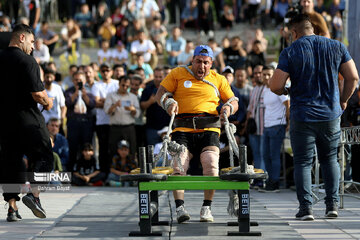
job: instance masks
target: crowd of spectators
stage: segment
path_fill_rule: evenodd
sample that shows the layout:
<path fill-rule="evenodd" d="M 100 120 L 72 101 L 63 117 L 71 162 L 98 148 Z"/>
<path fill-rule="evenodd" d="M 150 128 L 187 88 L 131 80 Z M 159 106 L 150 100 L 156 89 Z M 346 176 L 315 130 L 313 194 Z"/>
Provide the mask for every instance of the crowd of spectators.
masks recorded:
<path fill-rule="evenodd" d="M 48 20 L 50 14 L 45 14 L 48 1 L 36 0 L 0 1 L 0 32 L 10 32 L 14 23 L 23 22 L 30 25 L 35 32 L 37 38 L 33 55 L 42 68 L 44 84 L 49 96 L 54 98 L 54 108 L 49 111 L 43 111 L 54 145 L 54 150 L 60 157 L 63 171 L 75 171 L 75 184 L 80 185 L 100 185 L 106 182 L 119 187 L 119 176 L 127 173 L 136 166 L 136 150 L 139 146 L 154 145 L 162 141 L 158 132 L 169 124 L 170 117 L 155 101 L 154 96 L 161 82 L 171 69 L 177 66 L 190 64 L 197 39 L 185 39 L 182 31 L 195 30 L 197 36 L 208 36 L 208 41 L 201 43 L 210 45 L 214 53 L 214 70 L 226 76 L 236 95 L 240 97 L 239 114 L 231 120 L 237 124 L 237 140 L 252 147 L 255 161 L 260 157 L 259 143 L 246 132 L 247 114 L 254 109 L 248 109 L 253 88 L 262 82 L 262 67 L 270 63 L 267 58 L 268 40 L 264 37 L 263 29 L 280 29 L 283 38 L 282 47 L 290 44 L 289 34 L 283 24 L 285 16 L 294 1 L 288 0 L 243 0 L 223 1 L 191 0 L 169 1 L 157 0 L 113 0 L 105 1 L 65 0 L 57 1 L 59 18 L 64 26 L 56 32 Z M 97 62 L 85 65 L 69 65 L 69 73 L 58 73 L 56 64 L 52 60 L 55 46 L 61 48 L 68 54 L 75 53 L 80 54 L 80 42 L 89 38 L 94 39 L 98 43 Z M 317 0 L 314 9 L 323 17 L 335 39 L 342 41 L 343 25 L 342 21 L 343 1 L 335 0 L 325 8 L 324 1 Z M 351 125 L 357 125 L 356 115 L 359 108 L 359 96 L 356 92 L 353 103 L 347 110 L 351 116 Z M 246 37 L 230 33 L 234 25 L 240 23 L 248 27 L 250 35 Z M 216 29 L 226 30 L 228 34 L 219 43 L 215 40 Z M 256 166 L 264 168 L 260 161 Z"/>

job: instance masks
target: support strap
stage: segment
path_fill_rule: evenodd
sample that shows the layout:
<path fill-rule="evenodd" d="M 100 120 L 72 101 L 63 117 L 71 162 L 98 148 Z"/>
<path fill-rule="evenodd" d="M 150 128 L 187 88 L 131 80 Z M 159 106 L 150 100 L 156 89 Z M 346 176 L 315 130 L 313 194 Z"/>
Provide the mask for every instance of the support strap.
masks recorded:
<path fill-rule="evenodd" d="M 214 84 L 207 80 L 203 79 L 199 80 L 210 85 L 214 88 L 218 97 L 220 98 L 220 94 L 218 89 Z M 195 77 L 195 76 L 192 71 L 188 66 L 182 65 L 178 67 L 184 67 L 191 75 Z"/>

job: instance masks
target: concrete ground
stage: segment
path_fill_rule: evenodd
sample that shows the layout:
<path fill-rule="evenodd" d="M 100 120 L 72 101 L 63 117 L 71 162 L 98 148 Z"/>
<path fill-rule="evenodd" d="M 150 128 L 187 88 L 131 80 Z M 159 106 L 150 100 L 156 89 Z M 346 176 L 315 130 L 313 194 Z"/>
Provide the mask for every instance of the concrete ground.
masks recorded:
<path fill-rule="evenodd" d="M 16 222 L 5 222 L 7 208 L 0 207 L 0 240 L 45 239 L 55 240 L 86 239 L 129 239 L 128 232 L 133 231 L 138 231 L 138 211 L 137 188 L 91 187 L 72 187 L 71 192 L 55 193 L 46 192 L 41 195 L 41 202 L 47 213 L 47 219 L 38 219 L 32 213 L 21 201 L 18 205 L 23 220 Z M 324 219 L 324 204 L 319 202 L 314 207 L 315 221 L 306 222 L 295 220 L 294 216 L 297 211 L 297 203 L 295 191 L 283 189 L 280 193 L 260 193 L 255 190 L 251 190 L 251 210 L 250 215 L 251 221 L 257 221 L 259 226 L 251 227 L 251 231 L 258 231 L 262 232 L 262 237 L 236 237 L 236 239 L 360 239 L 360 200 L 353 198 L 345 197 L 345 208 L 340 210 L 338 219 Z M 162 231 L 163 237 L 152 237 L 152 239 L 235 239 L 227 236 L 227 231 L 237 231 L 238 227 L 227 226 L 227 221 L 237 221 L 234 217 L 227 216 L 226 208 L 229 200 L 226 191 L 217 191 L 213 202 L 212 211 L 215 219 L 214 223 L 199 223 L 199 212 L 203 197 L 201 191 L 187 191 L 185 195 L 185 205 L 191 216 L 189 223 L 181 224 L 176 223 L 175 206 L 172 195 L 169 193 L 173 222 L 172 226 L 154 226 L 153 231 Z M 159 208 L 160 220 L 171 221 L 168 195 L 164 194 L 160 198 Z M 137 237 L 135 239 L 151 239 L 149 237 Z M 0 205 L 4 206 L 5 202 L 1 200 Z"/>

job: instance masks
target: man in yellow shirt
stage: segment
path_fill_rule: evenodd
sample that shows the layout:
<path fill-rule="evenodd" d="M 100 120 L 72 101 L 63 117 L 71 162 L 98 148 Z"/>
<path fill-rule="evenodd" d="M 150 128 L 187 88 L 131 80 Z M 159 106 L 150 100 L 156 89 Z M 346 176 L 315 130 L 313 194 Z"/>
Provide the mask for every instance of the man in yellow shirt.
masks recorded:
<path fill-rule="evenodd" d="M 238 108 L 238 103 L 225 77 L 216 73 L 210 69 L 213 62 L 213 52 L 209 46 L 205 45 L 201 45 L 195 48 L 191 66 L 180 66 L 172 70 L 161 83 L 159 88 L 155 97 L 157 102 L 170 115 L 175 114 L 176 116 L 174 123 L 175 127 L 172 134 L 172 139 L 178 143 L 186 146 L 187 152 L 181 156 L 181 168 L 175 161 L 174 168 L 175 174 L 186 175 L 189 165 L 190 160 L 195 156 L 200 156 L 200 160 L 203 170 L 203 175 L 208 176 L 218 176 L 219 154 L 219 137 L 221 124 L 220 119 L 226 111 L 227 116 L 235 113 Z M 200 221 L 207 222 L 212 222 L 211 205 L 215 190 L 204 190 L 204 201 L 200 213 Z M 184 207 L 184 190 L 174 191 L 174 197 L 176 205 L 177 221 L 181 223 L 190 219 L 190 216 Z M 221 110 L 220 117 L 216 109 L 221 100 L 224 104 Z M 170 93 L 174 98 L 169 98 Z"/>

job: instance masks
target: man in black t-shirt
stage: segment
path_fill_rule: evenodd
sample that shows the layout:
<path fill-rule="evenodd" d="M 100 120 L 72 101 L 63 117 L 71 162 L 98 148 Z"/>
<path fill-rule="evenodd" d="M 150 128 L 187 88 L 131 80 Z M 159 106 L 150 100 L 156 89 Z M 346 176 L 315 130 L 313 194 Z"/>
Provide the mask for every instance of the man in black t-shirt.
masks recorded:
<path fill-rule="evenodd" d="M 3 196 L 5 201 L 9 203 L 9 207 L 7 221 L 16 221 L 22 219 L 17 210 L 16 201 L 20 200 L 18 191 L 9 188 L 11 183 L 20 184 L 25 183 L 25 172 L 51 172 L 54 160 L 49 136 L 43 116 L 37 106 L 38 103 L 42 105 L 45 110 L 50 110 L 53 105 L 53 101 L 47 94 L 43 84 L 40 79 L 40 75 L 39 66 L 33 57 L 30 55 L 34 48 L 34 34 L 29 26 L 22 24 L 15 26 L 11 36 L 9 47 L 0 53 L 0 59 L 1 85 L 3 90 L 0 96 L 0 108 L 7 116 L 0 118 L 0 144 L 1 148 L 0 157 L 1 164 L 0 183 L 3 183 Z M 42 218 L 46 217 L 45 211 L 42 209 L 39 198 L 39 191 L 34 188 L 22 199 L 25 205 L 29 207 L 37 217 Z M 23 158 L 26 154 L 28 162 L 26 169 Z"/>
<path fill-rule="evenodd" d="M 168 125 L 170 121 L 170 116 L 157 104 L 155 99 L 155 95 L 160 85 L 160 84 L 164 77 L 164 71 L 160 68 L 155 68 L 154 71 L 154 81 L 149 83 L 149 84 L 144 90 L 141 97 L 140 101 L 140 105 L 142 110 L 146 111 L 146 139 L 148 145 L 154 145 L 157 143 L 163 141 L 157 133 L 157 131 Z"/>
<path fill-rule="evenodd" d="M 231 68 L 236 69 L 243 66 L 245 63 L 247 53 L 246 52 L 242 45 L 243 45 L 243 43 L 239 36 L 233 36 L 231 40 L 231 46 L 223 50 L 223 56 L 225 65 L 228 66 L 233 67 Z"/>

